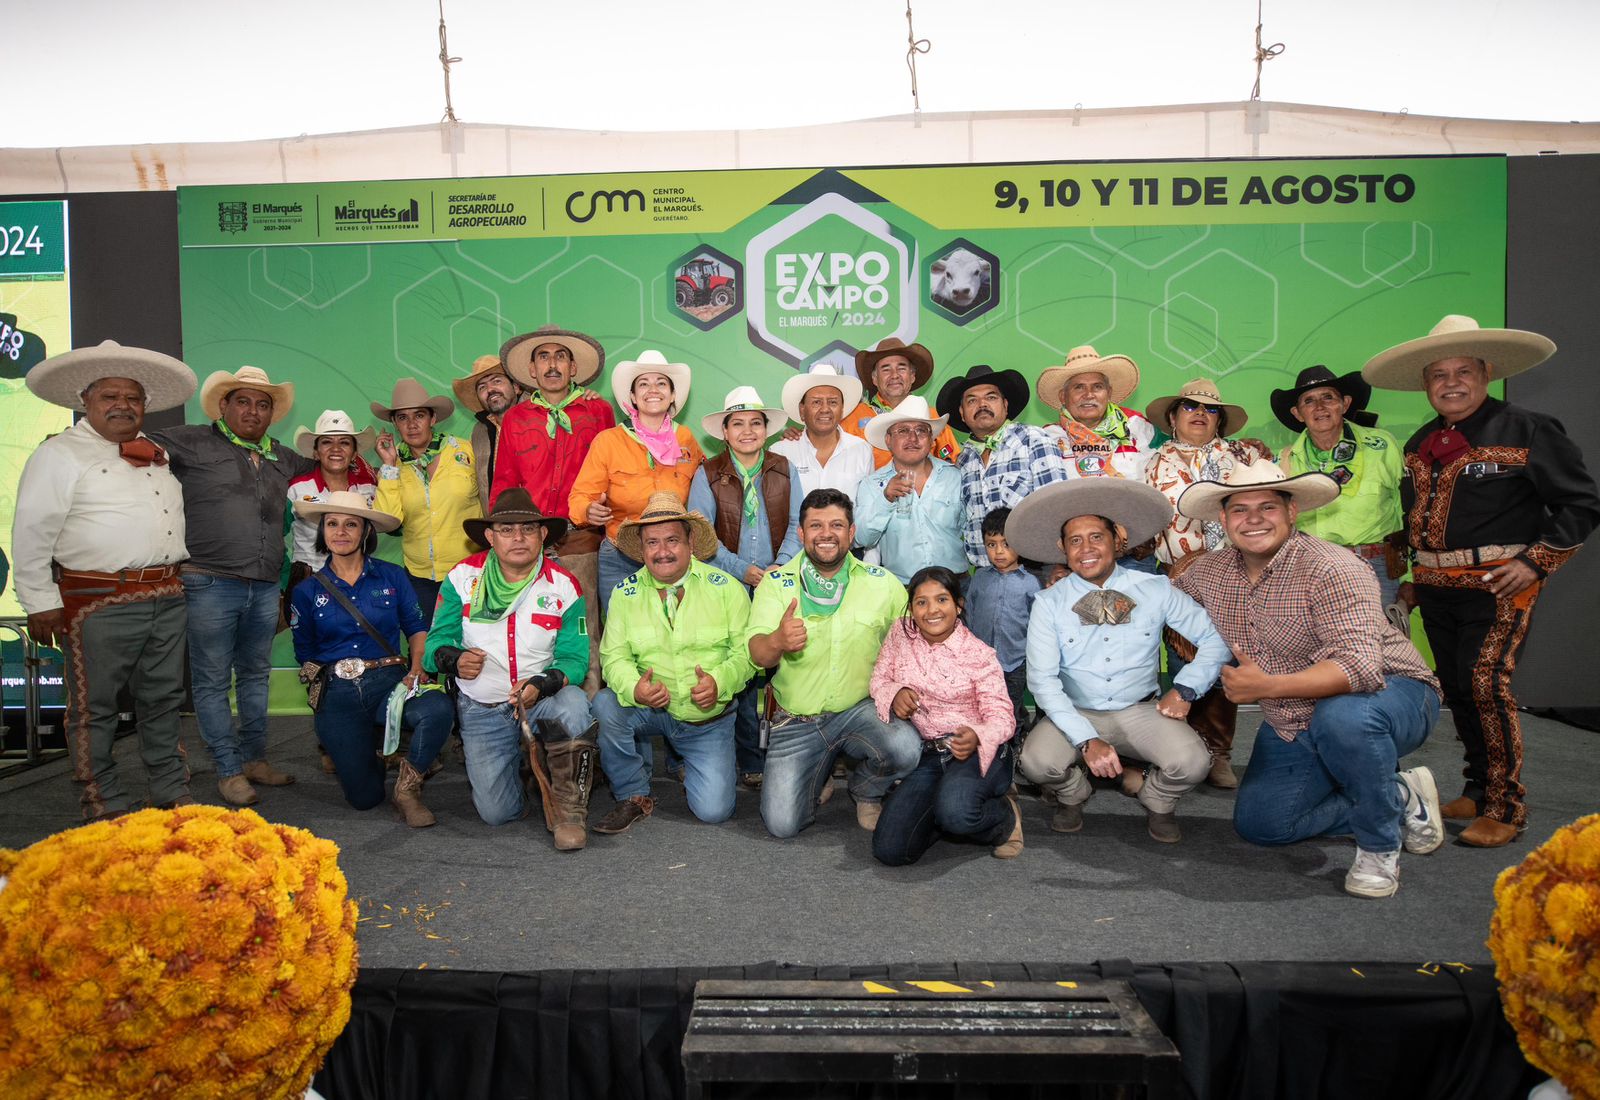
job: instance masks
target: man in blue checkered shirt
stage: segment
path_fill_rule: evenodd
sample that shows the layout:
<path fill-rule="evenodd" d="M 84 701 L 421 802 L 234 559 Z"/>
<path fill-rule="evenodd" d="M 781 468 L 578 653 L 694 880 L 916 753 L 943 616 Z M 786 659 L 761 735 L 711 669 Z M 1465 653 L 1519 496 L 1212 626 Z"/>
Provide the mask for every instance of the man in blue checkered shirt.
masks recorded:
<path fill-rule="evenodd" d="M 995 508 L 1014 507 L 1033 490 L 1071 476 L 1057 444 L 1039 427 L 1012 422 L 1011 417 L 1022 412 L 1030 398 L 1030 386 L 1020 372 L 1013 370 L 998 371 L 981 363 L 970 368 L 966 375 L 949 380 L 940 390 L 937 407 L 949 412 L 951 428 L 970 434 L 970 443 L 963 447 L 956 463 L 962 477 L 963 539 L 968 560 L 979 568 L 987 562 L 982 535 L 982 519 Z"/>

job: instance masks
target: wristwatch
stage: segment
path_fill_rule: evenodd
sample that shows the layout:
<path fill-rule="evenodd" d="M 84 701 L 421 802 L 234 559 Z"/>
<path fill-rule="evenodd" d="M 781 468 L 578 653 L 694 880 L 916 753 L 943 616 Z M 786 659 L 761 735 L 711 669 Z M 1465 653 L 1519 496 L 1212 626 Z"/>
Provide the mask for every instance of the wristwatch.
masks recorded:
<path fill-rule="evenodd" d="M 1194 690 L 1186 685 L 1175 684 L 1173 689 L 1180 697 L 1185 702 L 1192 703 L 1196 700 L 1197 694 Z"/>

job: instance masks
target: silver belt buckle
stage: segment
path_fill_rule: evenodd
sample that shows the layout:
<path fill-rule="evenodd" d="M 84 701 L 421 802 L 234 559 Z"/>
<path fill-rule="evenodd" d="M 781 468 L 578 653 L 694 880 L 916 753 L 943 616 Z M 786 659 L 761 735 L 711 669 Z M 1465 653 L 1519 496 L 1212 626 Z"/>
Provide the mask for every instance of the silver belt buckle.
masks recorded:
<path fill-rule="evenodd" d="M 359 658 L 344 658 L 335 663 L 333 671 L 338 678 L 346 680 L 354 680 L 360 678 L 366 670 L 366 660 Z"/>

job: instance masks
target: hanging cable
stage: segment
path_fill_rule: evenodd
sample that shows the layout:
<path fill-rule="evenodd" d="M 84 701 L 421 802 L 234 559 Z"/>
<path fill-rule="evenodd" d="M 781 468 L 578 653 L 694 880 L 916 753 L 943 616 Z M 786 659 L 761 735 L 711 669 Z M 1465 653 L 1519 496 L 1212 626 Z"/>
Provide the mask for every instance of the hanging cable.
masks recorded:
<path fill-rule="evenodd" d="M 906 55 L 906 60 L 911 80 L 911 89 L 915 114 L 920 114 L 920 104 L 915 57 L 919 54 L 927 54 L 931 49 L 931 42 L 927 39 L 918 39 L 915 35 L 911 2 L 907 0 L 906 15 L 908 26 L 908 49 Z"/>
<path fill-rule="evenodd" d="M 1278 42 L 1264 48 L 1262 42 L 1262 0 L 1258 0 L 1258 21 L 1255 28 L 1255 56 L 1256 78 L 1250 97 L 1251 102 L 1260 100 L 1262 68 L 1264 63 L 1277 57 L 1285 50 L 1285 44 Z"/>
<path fill-rule="evenodd" d="M 445 110 L 441 120 L 456 123 L 457 119 L 452 105 L 450 82 L 450 69 L 452 64 L 461 62 L 463 58 L 450 56 L 447 41 L 447 35 L 443 4 L 443 0 L 439 0 L 440 20 L 438 30 L 440 48 L 439 57 L 443 71 L 445 102 Z"/>

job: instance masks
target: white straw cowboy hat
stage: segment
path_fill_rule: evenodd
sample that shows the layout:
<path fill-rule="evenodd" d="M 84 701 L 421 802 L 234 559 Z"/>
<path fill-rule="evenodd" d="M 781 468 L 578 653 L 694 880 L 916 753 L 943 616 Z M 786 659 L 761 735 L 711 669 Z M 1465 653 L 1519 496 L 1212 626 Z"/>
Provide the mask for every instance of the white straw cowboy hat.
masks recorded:
<path fill-rule="evenodd" d="M 1425 388 L 1422 377 L 1424 368 L 1435 361 L 1457 357 L 1479 358 L 1493 365 L 1493 378 L 1499 380 L 1520 373 L 1542 363 L 1556 351 L 1556 345 L 1548 337 L 1528 331 L 1502 328 L 1482 329 L 1473 318 L 1462 315 L 1446 315 L 1426 336 L 1401 343 L 1375 355 L 1362 368 L 1362 377 L 1378 388 L 1418 392 Z"/>
<path fill-rule="evenodd" d="M 247 365 L 239 368 L 237 372 L 217 371 L 209 375 L 200 387 L 200 402 L 203 414 L 209 419 L 216 420 L 221 418 L 221 402 L 232 392 L 243 389 L 249 389 L 267 394 L 272 399 L 273 405 L 270 423 L 275 424 L 286 417 L 294 401 L 294 387 L 292 383 L 272 383 L 261 369 Z"/>
<path fill-rule="evenodd" d="M 1222 411 L 1217 428 L 1217 437 L 1222 438 L 1240 430 L 1248 420 L 1248 414 L 1242 406 L 1223 402 L 1217 387 L 1211 380 L 1202 378 L 1185 382 L 1176 395 L 1160 397 L 1151 402 L 1145 410 L 1146 418 L 1163 431 L 1169 431 L 1167 416 L 1181 401 L 1189 400 L 1201 405 L 1220 406 Z"/>
<path fill-rule="evenodd" d="M 1071 378 L 1084 373 L 1101 373 L 1106 376 L 1111 390 L 1110 402 L 1120 405 L 1137 389 L 1140 377 L 1138 366 L 1125 355 L 1100 356 L 1092 346 L 1084 345 L 1073 349 L 1066 355 L 1065 364 L 1044 369 L 1036 383 L 1036 392 L 1041 401 L 1058 410 L 1062 407 L 1062 389 Z"/>
<path fill-rule="evenodd" d="M 652 494 L 639 518 L 621 523 L 615 542 L 617 550 L 634 561 L 642 561 L 644 554 L 642 547 L 642 528 L 653 524 L 672 521 L 681 521 L 687 524 L 690 532 L 692 554 L 702 560 L 708 560 L 714 555 L 718 542 L 713 526 L 706 517 L 697 511 L 688 511 L 674 493 L 664 491 Z"/>
<path fill-rule="evenodd" d="M 350 416 L 342 410 L 327 410 L 318 416 L 314 428 L 298 427 L 294 435 L 294 450 L 309 458 L 315 458 L 315 444 L 318 437 L 341 435 L 351 436 L 354 440 L 357 453 L 370 449 L 373 445 L 376 437 L 376 430 L 370 427 L 357 431 Z"/>
<path fill-rule="evenodd" d="M 514 336 L 502 345 L 499 356 L 511 378 L 529 388 L 538 388 L 532 374 L 531 360 L 534 352 L 541 344 L 552 343 L 566 347 L 572 358 L 574 366 L 573 383 L 579 386 L 587 385 L 601 375 L 605 360 L 605 352 L 598 340 L 588 334 L 551 325 L 544 325 L 530 333 Z"/>
<path fill-rule="evenodd" d="M 612 373 L 611 383 L 616 404 L 628 415 L 634 415 L 636 411 L 632 397 L 632 386 L 640 375 L 652 373 L 663 374 L 672 381 L 674 407 L 680 411 L 686 407 L 691 381 L 691 370 L 688 364 L 669 362 L 659 350 L 646 350 L 635 360 L 619 362 Z"/>
<path fill-rule="evenodd" d="M 931 416 L 926 398 L 914 394 L 906 396 L 897 407 L 877 414 L 868 422 L 864 430 L 866 439 L 877 449 L 887 450 L 887 432 L 897 423 L 912 421 L 928 424 L 933 437 L 937 438 L 949 422 L 949 415 Z"/>
<path fill-rule="evenodd" d="M 724 431 L 724 420 L 731 414 L 741 412 L 758 412 L 764 414 L 766 419 L 766 439 L 786 423 L 784 410 L 766 406 L 757 390 L 750 386 L 739 386 L 727 393 L 721 410 L 704 415 L 701 422 L 703 431 L 714 438 L 722 438 Z"/>
<path fill-rule="evenodd" d="M 1122 528 L 1129 546 L 1143 544 L 1170 525 L 1174 511 L 1165 494 L 1147 484 L 1120 478 L 1094 477 L 1056 482 L 1030 493 L 1012 511 L 1005 526 L 1005 538 L 1019 556 L 1037 562 L 1066 563 L 1066 555 L 1060 546 L 1063 525 L 1079 516 L 1103 516 Z"/>
<path fill-rule="evenodd" d="M 401 522 L 400 518 L 371 507 L 361 494 L 346 489 L 330 492 L 326 499 L 321 501 L 296 500 L 292 505 L 297 518 L 320 521 L 320 516 L 327 514 L 341 514 L 357 516 L 370 522 L 379 532 L 388 533 L 397 529 Z"/>
<path fill-rule="evenodd" d="M 1261 490 L 1272 490 L 1288 494 L 1300 512 L 1310 511 L 1330 503 L 1340 496 L 1340 485 L 1326 474 L 1314 472 L 1288 478 L 1280 467 L 1270 461 L 1260 460 L 1249 465 L 1236 465 L 1224 481 L 1200 481 L 1189 486 L 1179 497 L 1176 508 L 1180 515 L 1196 520 L 1215 521 L 1226 498 L 1234 493 Z"/>
<path fill-rule="evenodd" d="M 842 419 L 861 402 L 863 391 L 862 383 L 858 378 L 842 375 L 832 363 L 815 363 L 806 374 L 798 374 L 786 381 L 783 387 L 781 401 L 786 415 L 796 423 L 801 423 L 800 408 L 803 397 L 813 389 L 823 387 L 831 387 L 840 391 L 843 397 Z"/>
<path fill-rule="evenodd" d="M 499 355 L 482 355 L 475 359 L 471 370 L 467 375 L 454 379 L 451 384 L 457 403 L 473 413 L 484 412 L 484 406 L 477 394 L 477 384 L 487 374 L 499 373 L 515 383 L 515 379 L 508 373 Z"/>
<path fill-rule="evenodd" d="M 179 359 L 148 349 L 129 347 L 107 340 L 95 346 L 71 350 L 46 359 L 27 371 L 24 384 L 38 397 L 53 404 L 81 412 L 85 410 L 80 393 L 91 384 L 102 378 L 127 378 L 139 383 L 145 392 L 145 412 L 156 412 L 180 406 L 196 391 L 197 379 L 192 370 Z"/>
<path fill-rule="evenodd" d="M 393 422 L 394 411 L 412 408 L 427 408 L 433 410 L 437 420 L 443 420 L 453 413 L 455 406 L 451 399 L 443 396 L 428 395 L 424 387 L 413 378 L 402 378 L 395 383 L 390 401 L 387 406 L 379 402 L 371 402 L 369 407 L 372 415 L 387 422 Z"/>

